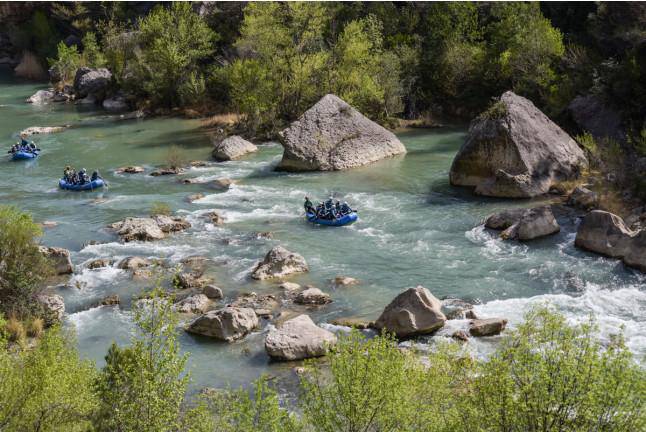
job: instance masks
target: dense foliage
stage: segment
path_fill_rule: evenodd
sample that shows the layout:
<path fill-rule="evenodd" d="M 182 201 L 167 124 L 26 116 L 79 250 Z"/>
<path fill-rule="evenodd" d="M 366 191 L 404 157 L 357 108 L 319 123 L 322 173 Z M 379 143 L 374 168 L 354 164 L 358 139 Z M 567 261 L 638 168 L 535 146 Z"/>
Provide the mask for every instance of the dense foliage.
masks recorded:
<path fill-rule="evenodd" d="M 36 297 L 39 293 L 44 279 L 51 271 L 49 264 L 39 250 L 37 241 L 42 233 L 40 226 L 35 223 L 29 215 L 21 212 L 14 207 L 6 206 L 0 206 L 0 314 L 21 318 L 27 318 L 40 312 Z"/>
<path fill-rule="evenodd" d="M 0 332 L 0 428 L 7 431 L 107 430 L 112 431 L 313 431 L 328 432 L 381 431 L 498 432 L 531 431 L 562 432 L 643 430 L 646 425 L 646 372 L 635 363 L 619 334 L 603 346 L 596 337 L 597 330 L 592 322 L 575 325 L 568 324 L 563 316 L 543 307 L 528 312 L 525 323 L 505 335 L 498 349 L 486 360 L 476 360 L 454 343 L 440 343 L 422 357 L 414 351 L 402 351 L 394 339 L 384 336 L 366 340 L 357 332 L 342 338 L 324 362 L 313 360 L 306 362 L 296 405 L 285 404 L 264 376 L 254 383 L 250 392 L 243 390 L 212 390 L 190 398 L 185 397 L 189 376 L 185 370 L 187 355 L 178 352 L 176 318 L 168 302 L 157 290 L 134 312 L 138 331 L 129 347 L 112 346 L 107 353 L 105 367 L 98 373 L 90 363 L 79 359 L 72 337 L 57 328 L 49 329 L 33 350 L 8 350 L 5 338 Z"/>
<path fill-rule="evenodd" d="M 274 131 L 299 115 L 326 93 L 334 92 L 373 118 L 385 123 L 392 117 L 416 117 L 426 114 L 472 117 L 508 88 L 531 99 L 549 115 L 564 119 L 567 105 L 577 95 L 594 94 L 623 113 L 632 142 L 638 143 L 646 125 L 645 90 L 646 52 L 643 41 L 643 24 L 646 20 L 646 7 L 643 3 L 605 2 L 575 4 L 526 2 L 437 2 L 429 3 L 365 2 L 253 2 L 225 4 L 163 4 L 152 9 L 114 2 L 105 6 L 54 4 L 56 24 L 81 35 L 88 33 L 87 19 L 99 23 L 98 42 L 106 63 L 121 86 L 155 105 L 205 107 L 215 111 L 234 110 L 241 114 L 249 131 Z M 22 37 L 33 45 L 46 38 L 48 43 L 62 32 L 51 21 L 35 15 L 34 34 Z M 59 61 L 63 61 L 71 54 L 59 45 Z M 83 51 L 95 50 L 91 40 L 82 42 Z"/>

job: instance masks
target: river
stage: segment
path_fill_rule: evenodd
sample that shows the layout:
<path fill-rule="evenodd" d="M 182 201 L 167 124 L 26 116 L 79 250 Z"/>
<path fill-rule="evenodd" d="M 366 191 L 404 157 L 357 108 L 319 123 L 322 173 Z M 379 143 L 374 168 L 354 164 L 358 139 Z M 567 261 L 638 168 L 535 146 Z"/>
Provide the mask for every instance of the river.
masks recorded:
<path fill-rule="evenodd" d="M 531 203 L 480 198 L 448 184 L 449 165 L 467 133 L 465 126 L 403 132 L 398 135 L 409 151 L 406 155 L 345 172 L 292 174 L 274 172 L 283 149 L 276 143 L 262 144 L 258 153 L 238 161 L 222 163 L 210 162 L 206 167 L 192 168 L 180 176 L 152 177 L 146 174 L 124 175 L 114 172 L 123 165 L 141 165 L 149 170 L 162 163 L 171 145 L 182 146 L 188 160 L 209 160 L 211 144 L 199 121 L 167 117 L 124 121 L 97 108 L 55 104 L 34 107 L 23 100 L 45 86 L 13 79 L 7 72 L 0 72 L 0 140 L 7 149 L 24 127 L 72 124 L 65 132 L 32 137 L 44 152 L 33 162 L 10 162 L 7 155 L 0 162 L 0 201 L 32 213 L 37 221 L 55 221 L 57 226 L 45 230 L 43 244 L 71 249 L 76 271 L 69 282 L 55 289 L 66 299 L 66 326 L 75 327 L 80 353 L 101 365 L 110 342 L 126 343 L 133 330 L 130 298 L 140 292 L 143 285 L 115 267 L 89 270 L 82 265 L 95 258 L 121 258 L 132 255 L 165 258 L 173 265 L 190 255 L 205 255 L 214 260 L 207 270 L 230 301 L 243 291 L 281 295 L 276 283 L 252 281 L 248 273 L 272 246 L 280 244 L 306 257 L 312 271 L 291 280 L 316 286 L 331 294 L 333 303 L 310 313 L 317 324 L 348 316 L 375 318 L 393 297 L 409 286 L 424 285 L 438 297 L 449 296 L 475 301 L 478 315 L 508 317 L 511 327 L 521 321 L 524 311 L 533 304 L 550 302 L 574 322 L 596 317 L 603 339 L 623 328 L 629 348 L 642 359 L 646 353 L 646 276 L 623 266 L 620 262 L 581 251 L 573 247 L 577 218 L 560 216 L 561 233 L 529 243 L 504 242 L 480 225 L 485 216 L 497 210 Z M 263 329 L 234 344 L 220 343 L 181 332 L 182 349 L 191 353 L 190 364 L 194 387 L 244 385 L 263 373 L 292 377 L 289 365 L 270 362 L 263 349 Z M 124 217 L 147 215 L 153 203 L 162 201 L 193 224 L 191 229 L 158 242 L 122 244 L 105 226 Z M 305 194 L 320 200 L 331 194 L 359 209 L 360 222 L 345 228 L 312 227 L 302 219 L 302 202 Z M 65 164 L 99 170 L 109 183 L 109 189 L 92 193 L 63 192 L 56 187 Z M 215 191 L 203 185 L 183 185 L 178 178 L 231 178 L 237 181 L 228 191 Z M 477 355 L 487 355 L 498 338 L 472 339 L 467 347 Z M 359 285 L 334 289 L 329 280 L 341 274 L 360 279 Z M 91 306 L 107 294 L 119 294 L 123 301 L 121 308 Z M 207 223 L 201 214 L 216 209 L 227 219 L 222 227 Z M 190 204 L 185 197 L 200 191 L 206 197 Z M 272 232 L 273 239 L 257 238 L 257 232 Z"/>

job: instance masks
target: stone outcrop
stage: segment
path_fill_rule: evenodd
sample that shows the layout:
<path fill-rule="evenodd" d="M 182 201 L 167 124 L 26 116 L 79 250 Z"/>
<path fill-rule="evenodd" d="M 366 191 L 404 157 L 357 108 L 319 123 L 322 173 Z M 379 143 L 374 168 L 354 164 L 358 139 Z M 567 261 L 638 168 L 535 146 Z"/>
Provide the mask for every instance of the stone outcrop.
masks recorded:
<path fill-rule="evenodd" d="M 375 323 L 375 327 L 380 330 L 384 329 L 400 338 L 432 333 L 443 326 L 446 320 L 445 316 L 441 310 L 442 305 L 440 301 L 431 294 L 429 290 L 421 286 L 414 288 L 410 288 L 397 296 L 386 307 Z"/>
<path fill-rule="evenodd" d="M 568 204 L 582 209 L 587 210 L 593 209 L 597 207 L 599 202 L 599 198 L 598 194 L 592 191 L 585 187 L 581 186 L 577 186 L 572 192 L 568 198 Z"/>
<path fill-rule="evenodd" d="M 202 276 L 201 272 L 185 272 L 175 275 L 174 281 L 177 287 L 186 289 L 191 288 L 202 288 L 212 281 L 211 279 Z"/>
<path fill-rule="evenodd" d="M 246 293 L 241 295 L 232 302 L 230 306 L 253 309 L 257 316 L 265 318 L 271 318 L 272 314 L 279 308 L 280 304 L 276 297 L 274 295 L 270 294 L 259 295 L 254 292 L 250 293 Z"/>
<path fill-rule="evenodd" d="M 289 251 L 281 246 L 276 246 L 267 253 L 263 261 L 260 262 L 253 271 L 251 276 L 255 279 L 261 280 L 280 277 L 284 277 L 292 274 L 306 272 L 310 270 L 304 258 L 300 255 Z"/>
<path fill-rule="evenodd" d="M 487 228 L 502 230 L 501 237 L 505 239 L 516 239 L 522 241 L 527 241 L 556 233 L 560 231 L 560 227 L 554 216 L 550 206 L 541 206 L 529 209 L 516 209 L 508 210 L 489 216 L 485 222 Z"/>
<path fill-rule="evenodd" d="M 507 319 L 497 318 L 489 318 L 487 319 L 476 319 L 471 321 L 469 325 L 469 331 L 472 336 L 477 336 L 477 337 L 498 335 L 504 330 L 507 323 Z"/>
<path fill-rule="evenodd" d="M 206 297 L 210 299 L 215 300 L 223 298 L 223 294 L 222 289 L 214 285 L 206 285 L 202 290 L 202 292 Z"/>
<path fill-rule="evenodd" d="M 625 130 L 622 121 L 621 114 L 602 101 L 598 96 L 592 95 L 587 95 L 583 96 L 578 96 L 571 101 L 568 107 L 568 111 L 574 121 L 581 130 L 588 132 L 596 139 L 610 138 L 621 142 L 626 140 Z"/>
<path fill-rule="evenodd" d="M 50 261 L 53 267 L 55 274 L 60 275 L 69 274 L 73 273 L 73 266 L 70 258 L 70 254 L 69 250 L 63 248 L 53 247 L 48 247 L 40 246 L 39 249 L 41 253 Z"/>
<path fill-rule="evenodd" d="M 115 172 L 117 173 L 122 173 L 133 174 L 142 173 L 146 170 L 143 167 L 139 166 L 127 166 L 119 168 Z"/>
<path fill-rule="evenodd" d="M 646 230 L 634 231 L 628 228 L 620 217 L 611 213 L 599 210 L 594 210 L 585 217 L 579 226 L 575 240 L 575 245 L 583 249 L 601 254 L 609 257 L 622 259 L 625 264 L 646 273 Z"/>
<path fill-rule="evenodd" d="M 227 342 L 231 342 L 241 338 L 248 334 L 258 326 L 258 319 L 253 309 L 248 308 L 226 307 L 222 309 L 210 311 L 191 322 L 187 328 L 187 331 L 193 333 L 211 337 Z"/>
<path fill-rule="evenodd" d="M 259 149 L 255 145 L 239 136 L 234 136 L 228 137 L 221 141 L 215 143 L 212 155 L 217 161 L 228 161 L 237 159 L 249 153 L 255 152 Z"/>
<path fill-rule="evenodd" d="M 308 315 L 300 315 L 286 321 L 277 327 L 272 328 L 268 333 L 265 340 L 265 348 L 268 355 L 273 359 L 290 361 L 322 356 L 326 354 L 328 348 L 337 342 L 336 336 L 332 333 L 317 326 Z"/>
<path fill-rule="evenodd" d="M 184 230 L 190 228 L 191 224 L 181 217 L 174 217 L 162 215 L 158 215 L 150 218 L 127 218 L 121 221 L 109 225 L 121 238 L 124 242 L 137 241 L 144 241 L 159 240 L 165 238 L 167 234 Z"/>
<path fill-rule="evenodd" d="M 87 269 L 95 269 L 107 267 L 112 265 L 113 264 L 113 260 L 112 259 L 104 258 L 99 258 L 91 261 L 86 264 Z"/>
<path fill-rule="evenodd" d="M 338 97 L 329 93 L 307 111 L 296 121 L 280 133 L 280 141 L 284 148 L 283 158 L 278 168 L 290 171 L 319 171 L 341 170 L 363 165 L 396 155 L 406 153 L 405 147 L 394 134 L 370 120 Z"/>
<path fill-rule="evenodd" d="M 61 321 L 63 317 L 65 310 L 65 306 L 63 298 L 59 295 L 55 294 L 53 295 L 39 295 L 37 298 L 38 304 L 39 302 L 43 309 L 43 317 L 45 324 L 49 326 Z"/>
<path fill-rule="evenodd" d="M 475 187 L 475 193 L 488 196 L 515 198 L 527 198 L 547 193 L 553 184 L 577 178 L 583 167 L 587 166 L 587 160 L 583 152 L 571 137 L 533 105 L 530 101 L 509 91 L 502 95 L 499 102 L 475 119 L 470 126 L 468 137 L 455 157 L 450 172 L 450 181 L 452 185 Z"/>
<path fill-rule="evenodd" d="M 89 96 L 92 97 L 99 102 L 103 101 L 111 85 L 112 75 L 110 71 L 104 68 L 94 69 L 86 67 L 81 67 L 76 72 L 74 83 L 74 91 L 77 99 L 85 98 Z"/>

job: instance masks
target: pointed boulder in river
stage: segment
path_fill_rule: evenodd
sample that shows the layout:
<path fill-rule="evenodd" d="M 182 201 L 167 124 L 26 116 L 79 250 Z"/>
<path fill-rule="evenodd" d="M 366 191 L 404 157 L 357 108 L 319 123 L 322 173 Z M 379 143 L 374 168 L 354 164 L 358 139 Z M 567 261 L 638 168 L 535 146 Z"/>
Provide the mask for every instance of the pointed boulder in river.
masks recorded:
<path fill-rule="evenodd" d="M 507 90 L 496 103 L 472 122 L 466 140 L 455 157 L 450 172 L 450 181 L 453 185 L 475 187 L 475 193 L 488 196 L 512 198 L 527 198 L 547 193 L 552 185 L 577 178 L 582 170 L 588 163 L 584 154 L 575 141 L 528 100 Z"/>
<path fill-rule="evenodd" d="M 429 290 L 421 286 L 414 288 L 410 288 L 397 296 L 386 307 L 379 318 L 375 323 L 375 327 L 380 330 L 384 329 L 400 338 L 432 333 L 445 325 L 446 318 L 441 310 L 442 304 Z"/>
<path fill-rule="evenodd" d="M 328 94 L 307 111 L 296 121 L 280 133 L 280 141 L 284 148 L 283 158 L 277 169 L 289 171 L 322 171 L 341 170 L 363 165 L 396 155 L 406 153 L 406 148 L 393 133 L 367 118 L 340 98 L 332 94 Z"/>

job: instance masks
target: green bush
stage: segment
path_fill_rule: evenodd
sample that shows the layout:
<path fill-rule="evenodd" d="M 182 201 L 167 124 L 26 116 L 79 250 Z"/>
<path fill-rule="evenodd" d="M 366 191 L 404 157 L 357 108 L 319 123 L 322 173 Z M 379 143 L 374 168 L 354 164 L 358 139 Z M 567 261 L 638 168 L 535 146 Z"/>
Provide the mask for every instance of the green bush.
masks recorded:
<path fill-rule="evenodd" d="M 62 41 L 57 45 L 57 55 L 55 59 L 48 59 L 50 66 L 57 71 L 61 78 L 62 84 L 70 84 L 73 80 L 77 69 L 83 65 L 84 63 L 82 56 L 78 51 L 76 45 L 73 45 L 69 47 Z"/>
<path fill-rule="evenodd" d="M 156 202 L 151 206 L 150 215 L 151 216 L 156 216 L 160 215 L 169 216 L 172 212 L 171 208 L 170 207 L 167 203 L 163 202 Z"/>
<path fill-rule="evenodd" d="M 36 297 L 42 289 L 42 284 L 47 276 L 52 272 L 51 266 L 40 252 L 37 241 L 42 234 L 40 226 L 34 222 L 28 214 L 20 212 L 17 208 L 8 206 L 0 206 L 0 313 L 15 315 L 19 320 L 41 312 Z"/>
<path fill-rule="evenodd" d="M 106 59 L 97 41 L 96 36 L 93 32 L 89 32 L 84 35 L 82 40 L 83 50 L 82 56 L 84 65 L 94 68 L 98 68 L 105 67 L 107 63 Z"/>
<path fill-rule="evenodd" d="M 0 430 L 9 432 L 28 431 L 86 431 L 91 429 L 91 417 L 97 405 L 97 400 L 92 390 L 92 382 L 96 375 L 94 364 L 80 359 L 73 336 L 54 326 L 46 332 L 34 348 L 11 352 L 6 349 L 4 341 L 0 339 L 0 413 Z"/>
<path fill-rule="evenodd" d="M 584 132 L 584 133 L 575 137 L 575 139 L 579 145 L 583 147 L 590 155 L 597 156 L 599 155 L 599 149 L 597 144 L 593 136 L 588 132 Z"/>
<path fill-rule="evenodd" d="M 488 120 L 495 120 L 503 118 L 507 115 L 507 106 L 500 100 L 493 103 L 483 112 L 478 116 L 479 119 Z"/>

